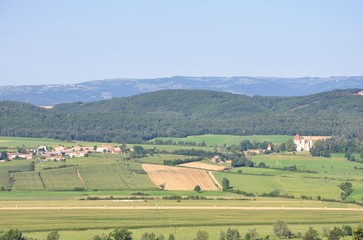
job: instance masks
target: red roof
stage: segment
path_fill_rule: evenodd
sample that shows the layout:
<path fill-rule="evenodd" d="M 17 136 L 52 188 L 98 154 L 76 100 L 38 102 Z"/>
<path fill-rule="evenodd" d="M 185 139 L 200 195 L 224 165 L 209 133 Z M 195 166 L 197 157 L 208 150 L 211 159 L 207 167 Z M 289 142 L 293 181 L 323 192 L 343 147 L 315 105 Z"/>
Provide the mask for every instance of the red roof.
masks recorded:
<path fill-rule="evenodd" d="M 299 134 L 296 134 L 294 138 L 294 140 L 300 140 L 300 138 Z"/>

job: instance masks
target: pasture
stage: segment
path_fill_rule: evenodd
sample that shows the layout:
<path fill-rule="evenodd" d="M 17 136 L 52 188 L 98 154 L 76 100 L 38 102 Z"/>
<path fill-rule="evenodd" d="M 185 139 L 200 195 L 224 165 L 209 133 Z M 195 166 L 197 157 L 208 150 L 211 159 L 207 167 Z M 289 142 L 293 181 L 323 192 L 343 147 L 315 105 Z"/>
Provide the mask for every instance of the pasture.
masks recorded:
<path fill-rule="evenodd" d="M 199 143 L 205 142 L 207 146 L 220 146 L 226 144 L 227 146 L 234 145 L 239 145 L 241 141 L 246 140 L 261 142 L 265 141 L 275 143 L 284 143 L 293 138 L 293 136 L 281 135 L 257 135 L 245 136 L 223 135 L 218 135 L 209 134 L 205 135 L 189 136 L 185 138 L 166 138 L 162 137 L 150 140 L 152 142 L 157 139 L 165 141 L 170 140 L 175 142 L 182 141 L 189 141 Z"/>
<path fill-rule="evenodd" d="M 302 195 L 312 197 L 315 199 L 319 196 L 325 199 L 339 199 L 341 191 L 334 181 L 327 179 L 323 179 L 307 178 L 275 176 L 257 175 L 237 174 L 216 172 L 214 174 L 220 183 L 224 177 L 230 181 L 230 185 L 235 189 L 260 195 L 264 193 L 270 193 L 271 191 L 278 190 L 282 196 L 284 194 L 292 195 L 295 197 L 300 198 Z"/>

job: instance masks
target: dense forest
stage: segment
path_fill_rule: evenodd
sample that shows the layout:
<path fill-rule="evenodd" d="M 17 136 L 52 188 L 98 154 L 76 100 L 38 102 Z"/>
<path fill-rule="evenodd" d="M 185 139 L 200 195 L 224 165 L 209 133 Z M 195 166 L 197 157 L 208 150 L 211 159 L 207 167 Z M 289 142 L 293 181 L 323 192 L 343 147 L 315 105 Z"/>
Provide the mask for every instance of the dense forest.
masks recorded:
<path fill-rule="evenodd" d="M 30 104 L 11 101 L 0 101 L 0 136 L 48 137 L 64 140 L 74 140 L 139 143 L 157 137 L 184 137 L 189 135 L 212 134 L 230 134 L 239 135 L 280 134 L 293 135 L 297 133 L 304 135 L 341 135 L 349 137 L 363 137 L 363 96 L 355 94 L 362 90 L 356 89 L 339 90 L 299 97 L 275 97 L 251 96 L 202 90 L 166 90 L 126 97 L 87 103 L 80 102 L 55 105 L 53 109 L 44 109 Z"/>

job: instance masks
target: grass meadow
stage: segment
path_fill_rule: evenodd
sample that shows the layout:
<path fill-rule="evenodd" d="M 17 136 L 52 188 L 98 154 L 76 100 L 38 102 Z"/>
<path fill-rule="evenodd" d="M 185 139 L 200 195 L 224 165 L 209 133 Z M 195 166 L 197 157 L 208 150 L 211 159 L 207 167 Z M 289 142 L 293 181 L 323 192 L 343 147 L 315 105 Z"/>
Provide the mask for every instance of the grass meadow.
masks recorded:
<path fill-rule="evenodd" d="M 174 142 L 183 141 L 190 141 L 194 142 L 199 143 L 205 142 L 207 146 L 218 146 L 223 145 L 225 144 L 229 146 L 232 145 L 239 145 L 241 141 L 246 140 L 261 142 L 265 141 L 275 143 L 284 143 L 293 138 L 293 136 L 281 135 L 262 135 L 242 136 L 224 135 L 220 135 L 206 134 L 208 135 L 189 136 L 185 138 L 156 138 L 164 141 L 169 140 L 173 140 Z M 150 143 L 151 142 L 156 139 L 152 139 L 154 140 L 150 140 Z"/>
<path fill-rule="evenodd" d="M 278 190 L 282 194 L 287 194 L 299 198 L 303 195 L 315 198 L 319 196 L 325 199 L 339 199 L 341 190 L 338 187 L 335 182 L 329 179 L 320 179 L 308 178 L 290 177 L 257 175 L 237 174 L 227 173 L 214 173 L 215 176 L 220 183 L 224 177 L 229 179 L 231 185 L 234 189 L 238 189 L 244 191 L 249 192 L 260 195 L 264 193 L 268 193 L 274 190 Z"/>

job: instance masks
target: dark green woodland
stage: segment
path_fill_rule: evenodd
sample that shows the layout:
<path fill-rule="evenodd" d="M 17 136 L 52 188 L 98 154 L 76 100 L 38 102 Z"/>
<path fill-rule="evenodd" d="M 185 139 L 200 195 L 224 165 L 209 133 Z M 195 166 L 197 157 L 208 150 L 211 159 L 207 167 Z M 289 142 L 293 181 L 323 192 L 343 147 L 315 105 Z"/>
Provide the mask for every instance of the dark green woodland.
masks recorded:
<path fill-rule="evenodd" d="M 11 101 L 0 101 L 0 136 L 47 137 L 64 140 L 74 140 L 139 143 L 158 137 L 184 137 L 190 135 L 214 134 L 253 135 L 269 135 L 280 134 L 293 135 L 297 133 L 304 135 L 319 135 L 357 137 L 363 137 L 363 96 L 357 94 L 361 89 L 351 89 L 347 90 L 338 90 L 300 97 L 275 97 L 251 96 L 202 90 L 166 90 L 126 97 L 87 103 L 80 102 L 55 105 L 53 109 L 44 109 L 30 104 Z"/>

